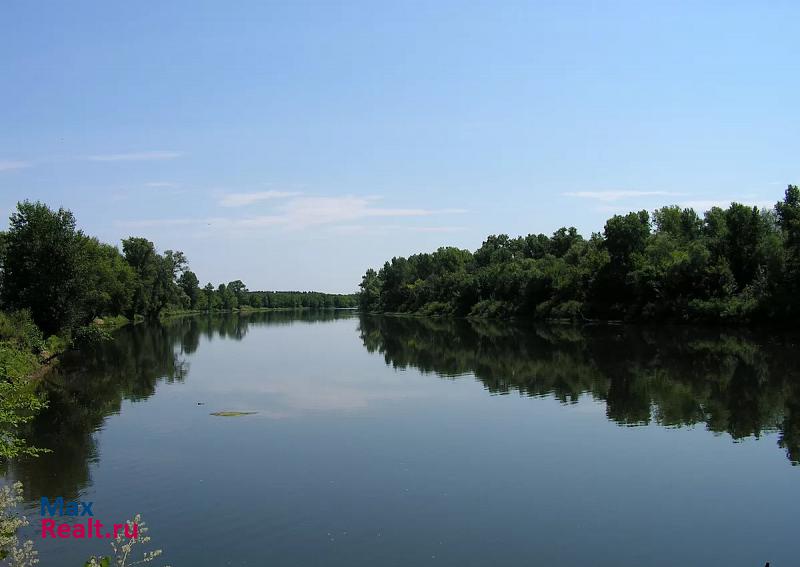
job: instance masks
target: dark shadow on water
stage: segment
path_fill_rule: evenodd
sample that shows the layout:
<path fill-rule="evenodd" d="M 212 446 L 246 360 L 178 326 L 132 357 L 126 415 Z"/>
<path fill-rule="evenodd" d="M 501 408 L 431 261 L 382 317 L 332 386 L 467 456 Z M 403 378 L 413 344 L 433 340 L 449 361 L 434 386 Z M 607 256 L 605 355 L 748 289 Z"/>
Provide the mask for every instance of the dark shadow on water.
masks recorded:
<path fill-rule="evenodd" d="M 90 467 L 99 459 L 96 436 L 108 416 L 119 413 L 123 401 L 142 401 L 152 396 L 160 382 L 183 382 L 188 375 L 190 368 L 185 356 L 197 350 L 203 337 L 208 340 L 226 339 L 243 340 L 250 325 L 284 325 L 325 322 L 355 316 L 350 310 L 305 311 L 246 312 L 170 318 L 158 323 L 145 323 L 123 327 L 116 332 L 114 340 L 89 351 L 69 354 L 41 383 L 48 396 L 48 406 L 27 429 L 26 436 L 33 445 L 54 450 L 35 458 L 21 459 L 8 464 L 0 472 L 23 482 L 26 499 L 35 499 L 44 494 L 55 494 L 74 499 L 91 483 Z"/>
<path fill-rule="evenodd" d="M 502 394 L 514 391 L 526 396 L 554 396 L 563 403 L 576 403 L 584 394 L 604 402 L 608 419 L 625 427 L 654 423 L 669 427 L 703 424 L 711 431 L 728 434 L 736 440 L 776 431 L 780 433 L 779 444 L 792 464 L 800 464 L 800 361 L 796 338 L 731 330 L 680 327 L 648 328 L 625 326 L 560 326 L 526 327 L 492 322 L 361 315 L 360 336 L 367 350 L 382 354 L 387 364 L 397 368 L 414 368 L 448 378 L 474 374 L 489 392 Z"/>

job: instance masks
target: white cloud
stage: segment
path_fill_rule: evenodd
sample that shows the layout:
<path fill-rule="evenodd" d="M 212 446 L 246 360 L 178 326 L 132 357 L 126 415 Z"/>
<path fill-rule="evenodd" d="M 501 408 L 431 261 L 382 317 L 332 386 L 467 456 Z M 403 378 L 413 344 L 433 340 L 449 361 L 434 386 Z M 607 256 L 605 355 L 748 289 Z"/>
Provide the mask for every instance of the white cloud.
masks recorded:
<path fill-rule="evenodd" d="M 185 226 L 192 225 L 231 231 L 281 227 L 289 229 L 302 229 L 319 226 L 353 225 L 357 221 L 373 218 L 400 218 L 427 217 L 435 215 L 464 213 L 464 209 L 385 208 L 373 206 L 374 198 L 351 196 L 337 197 L 296 197 L 283 204 L 272 214 L 241 217 L 217 217 L 201 219 L 166 219 L 125 221 L 117 224 L 130 228 Z M 408 227 L 409 230 L 426 231 L 445 231 L 458 230 L 458 227 Z"/>
<path fill-rule="evenodd" d="M 154 181 L 152 182 L 148 182 L 144 184 L 146 187 L 155 188 L 176 188 L 180 186 L 178 183 L 162 181 Z"/>
<path fill-rule="evenodd" d="M 571 192 L 561 193 L 565 196 L 582 198 L 609 202 L 628 198 L 657 196 L 676 196 L 685 195 L 685 193 L 681 193 L 666 191 L 643 191 L 617 190 L 615 191 L 589 191 Z"/>
<path fill-rule="evenodd" d="M 17 160 L 0 160 L 0 171 L 6 171 L 27 168 L 31 167 L 33 165 L 32 162 Z"/>
<path fill-rule="evenodd" d="M 358 224 L 354 225 L 336 225 L 331 229 L 338 233 L 353 234 L 357 233 L 362 234 L 378 234 L 393 231 L 402 231 L 418 233 L 451 233 L 465 230 L 467 227 L 459 226 L 419 226 L 397 225 L 379 225 Z"/>
<path fill-rule="evenodd" d="M 391 208 L 375 207 L 371 204 L 376 199 L 354 196 L 343 196 L 339 197 L 307 197 L 292 199 L 281 210 L 281 215 L 267 217 L 271 222 L 276 220 L 293 228 L 302 228 L 310 226 L 350 222 L 361 219 L 371 218 L 408 217 L 424 217 L 439 214 L 450 214 L 466 212 L 460 209 L 445 209 L 439 210 L 415 208 Z"/>
<path fill-rule="evenodd" d="M 211 226 L 215 221 L 224 223 L 227 219 L 141 219 L 143 220 L 120 221 L 116 223 L 120 227 L 133 229 L 148 228 L 163 228 L 183 226 L 201 225 L 205 224 Z"/>
<path fill-rule="evenodd" d="M 424 226 L 420 227 L 412 227 L 408 228 L 413 232 L 430 233 L 443 233 L 458 232 L 463 230 L 467 227 L 459 226 Z"/>
<path fill-rule="evenodd" d="M 270 190 L 266 191 L 245 193 L 231 193 L 223 196 L 219 203 L 222 207 L 237 207 L 249 205 L 260 201 L 297 196 L 300 192 L 289 192 L 283 191 Z"/>
<path fill-rule="evenodd" d="M 96 155 L 88 156 L 86 159 L 90 161 L 105 162 L 130 161 L 143 161 L 164 160 L 177 158 L 183 156 L 184 152 L 172 151 L 146 151 L 142 152 L 125 153 Z"/>

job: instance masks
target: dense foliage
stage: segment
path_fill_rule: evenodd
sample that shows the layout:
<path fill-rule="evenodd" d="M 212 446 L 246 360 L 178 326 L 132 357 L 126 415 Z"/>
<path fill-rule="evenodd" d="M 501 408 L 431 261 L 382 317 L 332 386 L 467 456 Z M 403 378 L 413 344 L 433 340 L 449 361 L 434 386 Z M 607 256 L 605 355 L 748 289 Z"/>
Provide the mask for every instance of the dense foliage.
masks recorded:
<path fill-rule="evenodd" d="M 434 315 L 462 315 L 494 317 L 703 321 L 791 321 L 800 311 L 800 188 L 789 185 L 782 200 L 771 211 L 734 203 L 726 209 L 713 207 L 702 218 L 693 210 L 672 206 L 655 210 L 651 216 L 646 210 L 611 217 L 602 231 L 585 240 L 574 228 L 562 228 L 549 237 L 543 234 L 514 238 L 503 235 L 490 236 L 476 252 L 449 247 L 432 252 L 391 259 L 378 272 L 370 268 L 362 278 L 359 302 L 363 310 L 375 312 L 411 312 Z"/>
<path fill-rule="evenodd" d="M 122 251 L 85 234 L 77 228 L 73 213 L 62 208 L 55 211 L 43 204 L 26 201 L 18 204 L 17 209 L 10 217 L 8 231 L 2 234 L 0 250 L 0 304 L 4 311 L 28 310 L 36 324 L 46 336 L 57 334 L 69 334 L 103 315 L 155 316 L 166 306 L 180 299 L 175 277 L 187 268 L 183 253 L 169 251 L 159 254 L 152 243 L 142 238 L 128 238 L 122 242 Z"/>
<path fill-rule="evenodd" d="M 18 204 L 17 209 L 10 217 L 8 231 L 0 234 L 0 306 L 5 311 L 26 309 L 45 335 L 74 333 L 99 317 L 123 315 L 131 319 L 137 316 L 152 318 L 167 310 L 230 310 L 242 308 L 352 307 L 356 305 L 356 296 L 301 292 L 249 292 L 242 281 L 238 280 L 215 287 L 210 283 L 201 289 L 198 277 L 190 270 L 185 255 L 179 251 L 166 250 L 161 254 L 150 240 L 133 236 L 122 241 L 121 250 L 87 235 L 77 228 L 73 213 L 63 208 L 54 211 L 42 203 L 25 201 Z"/>
<path fill-rule="evenodd" d="M 45 405 L 44 401 L 29 376 L 38 370 L 42 359 L 46 354 L 48 345 L 26 311 L 8 314 L 0 312 L 0 461 L 21 455 L 35 455 L 40 451 L 25 443 L 21 431 Z"/>

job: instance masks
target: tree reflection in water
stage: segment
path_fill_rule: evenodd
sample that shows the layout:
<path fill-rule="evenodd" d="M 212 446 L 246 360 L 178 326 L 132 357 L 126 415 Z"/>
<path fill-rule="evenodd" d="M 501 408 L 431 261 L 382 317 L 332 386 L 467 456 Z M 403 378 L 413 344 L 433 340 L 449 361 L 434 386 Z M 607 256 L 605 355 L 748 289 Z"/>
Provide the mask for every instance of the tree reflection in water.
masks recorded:
<path fill-rule="evenodd" d="M 286 325 L 299 322 L 316 323 L 352 316 L 352 311 L 296 311 L 248 312 L 169 318 L 160 323 L 129 325 L 118 330 L 114 340 L 91 350 L 68 356 L 46 376 L 42 383 L 48 397 L 48 407 L 27 427 L 26 436 L 34 446 L 49 448 L 54 451 L 33 459 L 21 459 L 7 464 L 0 472 L 24 483 L 26 500 L 36 499 L 42 494 L 56 494 L 68 499 L 76 499 L 81 491 L 91 484 L 90 466 L 99 459 L 95 433 L 102 428 L 107 417 L 120 411 L 123 401 L 142 401 L 153 395 L 160 382 L 183 382 L 189 373 L 189 366 L 185 357 L 198 349 L 201 337 L 211 340 L 218 338 L 243 340 L 250 325 Z"/>
<path fill-rule="evenodd" d="M 606 403 L 607 418 L 620 425 L 631 426 L 654 423 L 669 427 L 702 424 L 715 433 L 727 433 L 735 440 L 775 431 L 780 433 L 779 443 L 792 464 L 800 464 L 800 370 L 795 337 L 777 337 L 750 332 L 682 327 L 646 328 L 627 326 L 561 326 L 525 327 L 481 321 L 361 315 L 360 336 L 368 351 L 382 353 L 387 364 L 397 368 L 412 367 L 447 378 L 473 374 L 492 393 L 518 392 L 527 396 L 552 395 L 563 403 L 576 403 L 584 394 Z"/>
<path fill-rule="evenodd" d="M 703 424 L 711 431 L 728 434 L 735 440 L 779 431 L 779 443 L 793 464 L 800 464 L 800 367 L 795 343 L 789 338 L 718 329 L 676 328 L 652 329 L 622 326 L 552 326 L 529 328 L 491 322 L 360 315 L 358 330 L 367 351 L 382 354 L 387 364 L 397 368 L 411 367 L 449 379 L 472 374 L 493 394 L 516 391 L 525 396 L 553 396 L 565 404 L 575 404 L 586 394 L 605 403 L 608 419 L 625 427 L 654 423 L 670 427 Z M 43 380 L 50 406 L 29 425 L 27 436 L 34 445 L 55 450 L 36 459 L 21 459 L 6 465 L 5 474 L 24 483 L 27 500 L 54 493 L 73 500 L 91 483 L 90 468 L 98 459 L 97 434 L 108 416 L 119 412 L 124 401 L 142 401 L 153 395 L 160 382 L 183 382 L 190 372 L 187 357 L 198 349 L 202 338 L 243 340 L 251 325 L 317 324 L 355 316 L 349 311 L 280 311 L 172 318 L 159 324 L 132 325 L 119 330 L 116 340 L 66 359 Z"/>

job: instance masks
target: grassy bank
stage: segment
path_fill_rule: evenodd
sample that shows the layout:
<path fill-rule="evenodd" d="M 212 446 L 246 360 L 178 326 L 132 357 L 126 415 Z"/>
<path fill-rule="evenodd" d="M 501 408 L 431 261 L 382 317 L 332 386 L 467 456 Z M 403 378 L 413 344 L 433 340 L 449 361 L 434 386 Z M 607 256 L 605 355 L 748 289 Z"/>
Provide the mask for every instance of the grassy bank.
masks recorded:
<path fill-rule="evenodd" d="M 44 397 L 39 393 L 35 377 L 40 376 L 54 360 L 58 352 L 62 351 L 65 345 L 64 340 L 56 336 L 45 339 L 26 311 L 12 313 L 0 313 L 0 459 L 7 459 L 22 455 L 34 455 L 41 451 L 27 445 L 20 435 L 21 428 L 35 417 L 46 404 Z"/>
<path fill-rule="evenodd" d="M 34 455 L 42 451 L 26 444 L 21 433 L 26 423 L 30 422 L 46 405 L 46 398 L 39 388 L 39 379 L 57 362 L 60 355 L 68 350 L 86 348 L 98 343 L 111 339 L 111 332 L 129 323 L 129 319 L 123 316 L 97 318 L 89 325 L 65 331 L 61 334 L 45 337 L 27 310 L 11 312 L 0 312 L 0 460 L 13 458 L 22 455 Z"/>

